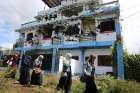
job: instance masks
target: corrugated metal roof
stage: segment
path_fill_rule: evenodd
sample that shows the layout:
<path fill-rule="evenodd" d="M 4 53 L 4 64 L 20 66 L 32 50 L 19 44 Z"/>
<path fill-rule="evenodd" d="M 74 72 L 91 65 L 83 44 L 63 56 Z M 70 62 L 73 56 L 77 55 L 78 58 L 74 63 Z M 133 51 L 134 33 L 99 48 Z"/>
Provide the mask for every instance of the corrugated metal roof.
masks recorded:
<path fill-rule="evenodd" d="M 55 6 L 60 5 L 62 0 L 41 0 L 51 8 L 52 7 L 57 7 Z"/>

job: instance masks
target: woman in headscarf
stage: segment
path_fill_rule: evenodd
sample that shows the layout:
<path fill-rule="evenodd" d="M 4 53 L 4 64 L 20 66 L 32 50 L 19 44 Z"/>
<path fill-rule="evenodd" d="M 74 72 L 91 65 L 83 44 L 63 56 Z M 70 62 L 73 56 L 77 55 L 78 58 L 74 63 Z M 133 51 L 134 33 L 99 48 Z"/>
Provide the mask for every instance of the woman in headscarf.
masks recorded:
<path fill-rule="evenodd" d="M 10 56 L 7 62 L 6 62 L 8 66 L 5 76 L 7 78 L 11 78 L 13 76 L 12 73 L 14 70 L 12 67 L 13 61 L 14 61 L 14 57 L 12 56 Z"/>
<path fill-rule="evenodd" d="M 26 57 L 22 56 L 24 57 L 20 70 L 20 75 L 19 82 L 21 85 L 25 85 L 25 86 L 29 85 L 30 79 L 30 66 L 31 60 L 31 56 L 24 56 Z"/>
<path fill-rule="evenodd" d="M 19 55 L 17 54 L 13 55 L 12 55 L 7 62 L 8 66 L 8 69 L 6 77 L 15 79 L 16 74 L 16 70 L 19 59 Z"/>
<path fill-rule="evenodd" d="M 94 93 L 98 93 L 95 82 L 95 69 L 94 62 L 96 58 L 94 55 L 90 55 L 87 61 L 87 64 L 85 70 L 84 68 L 84 72 L 86 76 L 86 88 L 84 92 L 85 93 L 92 93 L 90 92 Z"/>
<path fill-rule="evenodd" d="M 42 61 L 44 58 L 44 56 L 42 55 L 40 55 L 36 58 L 38 59 L 35 59 L 34 63 L 34 67 L 31 77 L 31 84 L 33 85 L 37 85 L 41 86 L 42 84 L 42 75 L 41 71 Z"/>
<path fill-rule="evenodd" d="M 57 86 L 57 90 L 64 89 L 64 93 L 70 93 L 72 82 L 72 78 L 71 65 L 72 54 L 71 53 L 67 53 L 66 56 L 63 61 L 63 66 L 60 79 L 59 82 L 59 84 Z"/>

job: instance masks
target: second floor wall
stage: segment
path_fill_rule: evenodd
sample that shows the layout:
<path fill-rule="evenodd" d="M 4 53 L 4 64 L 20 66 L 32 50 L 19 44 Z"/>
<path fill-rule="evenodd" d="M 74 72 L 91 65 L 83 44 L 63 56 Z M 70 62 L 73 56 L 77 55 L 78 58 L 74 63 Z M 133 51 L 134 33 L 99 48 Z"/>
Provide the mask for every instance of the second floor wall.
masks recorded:
<path fill-rule="evenodd" d="M 76 44 L 80 42 L 93 42 L 91 41 L 99 42 L 110 41 L 114 41 L 116 40 L 115 23 L 115 19 L 111 18 L 98 19 L 97 17 L 96 19 L 90 18 L 84 18 L 80 20 L 71 21 L 67 26 L 63 24 L 57 24 L 42 25 L 33 29 L 27 30 L 20 32 L 20 36 L 18 40 L 17 39 L 16 47 L 20 47 L 41 46 L 57 45 L 64 44 Z"/>

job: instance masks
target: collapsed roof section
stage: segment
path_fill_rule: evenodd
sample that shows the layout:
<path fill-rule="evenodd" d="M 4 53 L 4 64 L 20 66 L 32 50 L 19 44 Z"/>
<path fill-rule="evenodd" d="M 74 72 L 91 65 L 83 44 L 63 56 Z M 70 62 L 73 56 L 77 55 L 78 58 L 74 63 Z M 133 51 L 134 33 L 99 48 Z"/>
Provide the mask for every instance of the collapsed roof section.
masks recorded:
<path fill-rule="evenodd" d="M 38 17 L 42 19 L 40 20 L 38 20 L 31 22 L 26 23 L 21 26 L 21 28 L 16 30 L 17 32 L 22 31 L 23 31 L 34 28 L 44 25 L 53 24 L 59 24 L 61 23 L 65 25 L 64 23 L 68 23 L 73 21 L 74 20 L 78 20 L 89 17 L 95 18 L 99 16 L 102 17 L 100 16 L 115 14 L 116 17 L 119 13 L 119 5 L 117 1 L 112 1 L 114 2 L 104 3 L 105 4 L 100 4 L 97 6 L 93 6 L 94 8 L 94 10 L 88 9 L 89 10 L 84 10 L 83 8 L 83 12 L 81 7 L 81 10 L 77 11 L 75 11 L 72 13 L 70 13 L 75 15 L 69 15 L 71 16 L 64 15 L 69 13 L 67 13 L 68 10 L 72 10 L 70 11 L 77 9 L 75 10 L 79 10 L 76 8 L 78 7 L 72 6 L 67 9 L 66 7 L 66 10 L 61 10 L 65 7 L 64 6 L 54 7 L 47 10 L 48 11 L 39 12 L 38 16 L 36 18 Z M 61 12 L 59 15 L 60 10 Z M 77 13 L 77 15 L 74 14 Z M 55 17 L 54 15 L 55 13 Z"/>
<path fill-rule="evenodd" d="M 62 0 L 41 0 L 46 4 L 50 7 L 50 8 L 55 7 L 59 5 L 60 5 Z"/>
<path fill-rule="evenodd" d="M 61 5 L 61 1 L 69 1 L 69 0 L 42 0 L 45 4 L 47 4 L 50 8 L 55 7 L 59 5 Z M 96 2 L 100 3 L 100 4 L 103 3 L 103 0 L 95 0 Z M 75 1 L 75 2 L 78 1 L 78 0 L 72 0 Z M 79 0 L 79 1 L 84 1 L 84 0 Z M 92 0 L 89 0 L 89 1 L 92 1 Z M 85 0 L 86 1 L 86 0 Z M 88 1 L 88 0 L 87 1 Z M 94 0 L 93 1 L 94 1 Z"/>

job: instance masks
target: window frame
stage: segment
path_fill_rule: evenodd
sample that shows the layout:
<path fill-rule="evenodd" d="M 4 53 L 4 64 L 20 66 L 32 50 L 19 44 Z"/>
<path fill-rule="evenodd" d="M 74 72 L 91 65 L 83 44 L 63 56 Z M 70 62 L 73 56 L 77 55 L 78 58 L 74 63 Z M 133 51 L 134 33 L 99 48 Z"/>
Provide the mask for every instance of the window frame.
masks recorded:
<path fill-rule="evenodd" d="M 97 56 L 98 60 L 97 66 L 112 67 L 113 66 L 112 59 L 111 55 L 99 55 Z M 109 58 L 105 60 L 104 61 L 103 63 L 106 61 L 107 60 L 108 60 L 108 63 L 107 64 L 102 64 L 102 62 L 99 61 L 103 61 L 98 57 L 109 57 Z M 105 59 L 106 58 L 104 58 L 104 59 Z M 109 62 L 109 60 L 110 60 L 110 61 Z"/>

